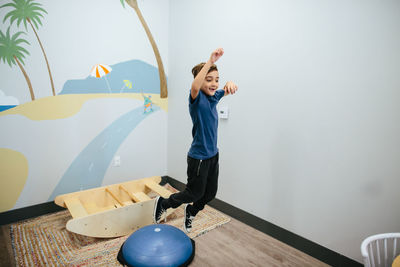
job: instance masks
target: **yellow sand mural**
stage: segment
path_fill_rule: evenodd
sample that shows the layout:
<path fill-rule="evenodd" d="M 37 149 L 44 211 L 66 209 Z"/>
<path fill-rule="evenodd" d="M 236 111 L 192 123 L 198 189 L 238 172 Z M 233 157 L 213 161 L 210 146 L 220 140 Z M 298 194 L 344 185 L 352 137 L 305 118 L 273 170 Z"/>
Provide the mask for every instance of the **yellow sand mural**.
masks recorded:
<path fill-rule="evenodd" d="M 1 112 L 0 116 L 15 114 L 22 115 L 32 120 L 51 120 L 67 118 L 72 116 L 79 112 L 85 102 L 92 99 L 105 98 L 130 98 L 139 100 L 143 100 L 142 94 L 130 93 L 132 94 L 122 93 L 120 94 L 94 94 L 60 95 L 53 97 L 47 97 L 23 104 L 11 109 Z M 146 94 L 151 96 L 153 104 L 157 105 L 166 112 L 168 112 L 168 100 L 164 98 L 160 98 L 160 94 Z"/>
<path fill-rule="evenodd" d="M 0 183 L 0 212 L 3 212 L 13 208 L 20 194 L 23 189 L 27 179 L 28 175 L 28 162 L 24 155 L 20 152 L 9 149 L 4 148 L 0 148 L 0 172 L 1 176 Z"/>

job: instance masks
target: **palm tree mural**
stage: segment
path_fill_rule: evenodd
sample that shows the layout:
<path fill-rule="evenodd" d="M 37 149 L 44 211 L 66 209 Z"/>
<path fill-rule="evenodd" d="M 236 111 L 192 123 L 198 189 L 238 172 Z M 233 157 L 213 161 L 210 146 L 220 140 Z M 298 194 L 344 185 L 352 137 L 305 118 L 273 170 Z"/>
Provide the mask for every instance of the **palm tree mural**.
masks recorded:
<path fill-rule="evenodd" d="M 10 19 L 10 24 L 11 26 L 16 19 L 18 27 L 23 20 L 26 31 L 27 29 L 27 21 L 32 28 L 32 29 L 35 34 L 40 46 L 46 62 L 50 80 L 53 96 L 55 96 L 55 90 L 52 76 L 48 60 L 42 44 L 38 35 L 35 29 L 39 28 L 38 24 L 42 25 L 40 18 L 41 16 L 43 19 L 43 13 L 48 13 L 44 9 L 40 7 L 42 5 L 31 0 L 12 0 L 12 3 L 4 4 L 0 8 L 8 7 L 12 7 L 14 9 L 6 14 L 3 20 L 3 24 L 7 19 Z"/>
<path fill-rule="evenodd" d="M 29 45 L 29 42 L 23 39 L 17 38 L 25 32 L 18 32 L 11 36 L 10 35 L 10 26 L 7 31 L 5 35 L 0 29 L 0 62 L 2 59 L 4 63 L 7 62 L 10 67 L 17 64 L 21 70 L 25 78 L 28 85 L 32 101 L 36 99 L 35 98 L 31 82 L 25 70 L 22 65 L 24 64 L 23 59 L 25 56 L 25 54 L 29 55 L 28 51 L 19 44 L 25 43 Z"/>
<path fill-rule="evenodd" d="M 167 98 L 168 96 L 167 83 L 164 69 L 160 54 L 156 44 L 152 35 L 142 15 L 137 3 L 137 0 L 125 0 L 128 5 L 132 7 L 135 11 L 144 29 L 151 44 L 157 61 L 159 73 L 160 85 L 160 97 L 163 98 Z M 124 0 L 120 0 L 122 5 L 125 7 Z"/>

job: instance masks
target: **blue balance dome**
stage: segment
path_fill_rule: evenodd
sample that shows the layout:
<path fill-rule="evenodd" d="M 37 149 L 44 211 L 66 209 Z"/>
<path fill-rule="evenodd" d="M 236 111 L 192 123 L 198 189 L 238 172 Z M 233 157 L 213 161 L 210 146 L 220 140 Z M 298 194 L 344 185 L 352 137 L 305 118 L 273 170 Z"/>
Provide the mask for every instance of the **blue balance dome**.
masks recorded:
<path fill-rule="evenodd" d="M 189 238 L 184 232 L 177 228 L 169 225 L 161 224 L 154 224 L 142 228 L 133 233 L 124 243 L 121 248 L 118 255 L 118 259 L 121 263 L 131 267 L 148 267 L 181 266 L 187 266 L 192 260 L 194 256 L 194 241 Z"/>

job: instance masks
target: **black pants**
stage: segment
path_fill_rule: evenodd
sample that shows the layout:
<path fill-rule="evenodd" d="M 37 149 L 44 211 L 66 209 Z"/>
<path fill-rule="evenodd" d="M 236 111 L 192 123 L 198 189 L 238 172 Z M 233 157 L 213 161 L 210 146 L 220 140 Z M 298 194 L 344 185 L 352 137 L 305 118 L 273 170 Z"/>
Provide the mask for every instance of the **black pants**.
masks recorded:
<path fill-rule="evenodd" d="M 171 195 L 169 198 L 163 201 L 162 205 L 165 209 L 170 208 L 176 208 L 185 203 L 193 203 L 189 210 L 192 215 L 196 215 L 199 211 L 203 209 L 206 204 L 215 198 L 218 187 L 219 163 L 219 154 L 217 153 L 214 157 L 204 160 L 195 159 L 188 156 L 187 159 L 187 174 L 188 178 L 185 190 Z"/>

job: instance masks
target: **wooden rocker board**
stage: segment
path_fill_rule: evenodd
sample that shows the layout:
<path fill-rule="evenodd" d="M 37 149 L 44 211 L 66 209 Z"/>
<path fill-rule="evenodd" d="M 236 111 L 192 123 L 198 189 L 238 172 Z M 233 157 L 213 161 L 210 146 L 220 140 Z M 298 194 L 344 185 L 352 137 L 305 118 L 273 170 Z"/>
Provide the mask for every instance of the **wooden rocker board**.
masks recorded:
<path fill-rule="evenodd" d="M 117 237 L 127 235 L 142 227 L 153 223 L 153 217 L 154 199 L 152 200 L 119 208 L 90 215 L 87 216 L 69 220 L 66 225 L 68 231 L 87 236 L 105 238 Z"/>
<path fill-rule="evenodd" d="M 167 198 L 173 193 L 160 185 L 161 177 L 155 176 L 152 177 L 86 190 L 57 196 L 55 200 L 56 204 L 63 207 L 68 208 L 73 218 L 67 222 L 66 228 L 70 231 L 79 234 L 87 236 L 106 238 L 117 237 L 129 234 L 142 227 L 153 223 L 153 214 L 155 199 L 149 196 L 150 191 L 157 195 Z M 174 211 L 167 212 L 167 216 Z"/>

